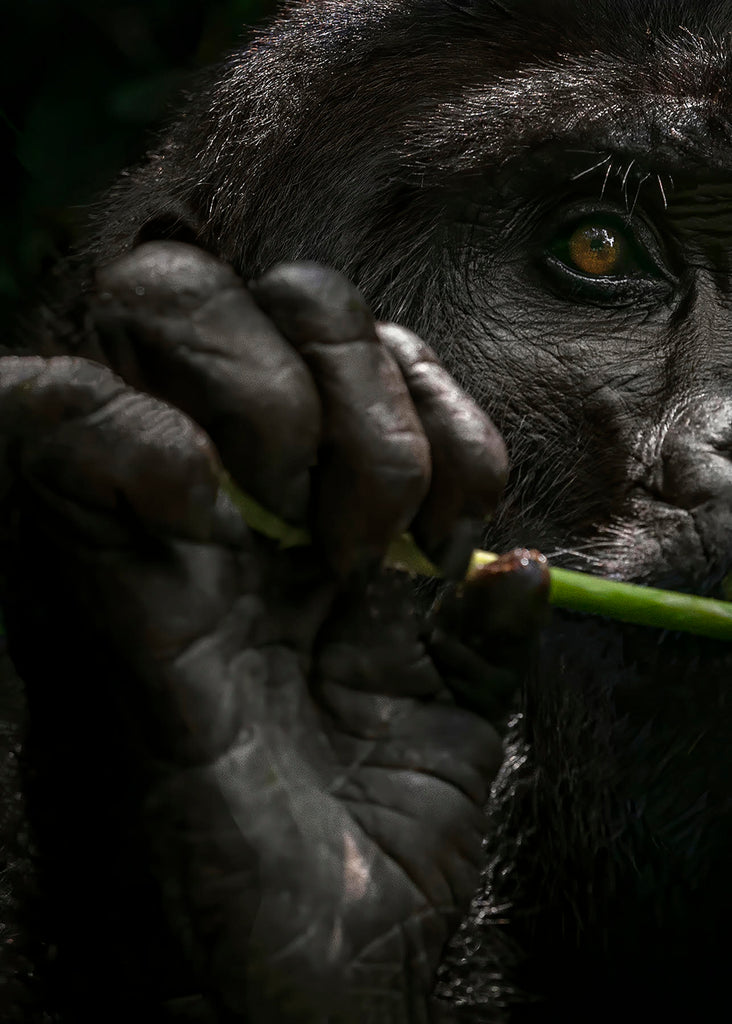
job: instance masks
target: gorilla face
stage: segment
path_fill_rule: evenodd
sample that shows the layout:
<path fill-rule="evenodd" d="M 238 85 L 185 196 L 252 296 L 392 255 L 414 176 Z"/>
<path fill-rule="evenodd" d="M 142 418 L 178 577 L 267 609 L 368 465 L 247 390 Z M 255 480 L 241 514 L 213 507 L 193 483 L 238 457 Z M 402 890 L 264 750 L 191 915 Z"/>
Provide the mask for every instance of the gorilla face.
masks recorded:
<path fill-rule="evenodd" d="M 727 181 L 707 171 L 694 182 L 680 170 L 650 170 L 651 162 L 608 154 L 576 157 L 539 156 L 545 187 L 501 202 L 500 233 L 480 222 L 458 231 L 469 254 L 467 286 L 475 300 L 469 321 L 458 324 L 462 344 L 446 351 L 451 366 L 459 359 L 464 383 L 476 389 L 505 433 L 514 462 L 513 485 L 497 528 L 501 546 L 528 540 L 559 561 L 590 572 L 704 592 L 715 587 L 730 567 L 731 428 L 729 262 L 723 238 L 729 238 L 732 192 Z M 510 189 L 526 178 L 510 176 Z M 551 173 L 562 174 L 562 181 L 548 181 Z"/>
<path fill-rule="evenodd" d="M 730 568 L 730 444 L 732 389 L 729 238 L 732 225 L 732 75 L 729 4 L 608 0 L 598 3 L 363 3 L 315 12 L 299 9 L 250 55 L 232 58 L 212 87 L 194 99 L 156 157 L 121 192 L 111 217 L 107 213 L 100 247 L 111 253 L 142 237 L 193 237 L 247 276 L 283 258 L 314 258 L 340 268 L 355 280 L 378 313 L 405 323 L 429 339 L 458 380 L 488 409 L 507 440 L 514 470 L 507 500 L 487 539 L 493 548 L 525 543 L 538 546 L 558 562 L 611 576 L 712 593 Z"/>

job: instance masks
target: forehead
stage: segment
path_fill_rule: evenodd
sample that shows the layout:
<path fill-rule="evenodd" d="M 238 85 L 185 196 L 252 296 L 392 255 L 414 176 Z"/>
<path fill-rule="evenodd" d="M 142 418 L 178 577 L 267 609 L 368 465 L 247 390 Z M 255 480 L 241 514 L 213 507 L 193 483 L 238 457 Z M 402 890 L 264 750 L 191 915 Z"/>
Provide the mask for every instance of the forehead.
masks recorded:
<path fill-rule="evenodd" d="M 588 30 L 588 38 L 579 41 L 577 24 L 545 41 L 538 59 L 528 45 L 517 53 L 502 52 L 500 39 L 493 38 L 483 46 L 478 39 L 457 61 L 458 76 L 453 89 L 436 98 L 430 116 L 417 131 L 436 164 L 455 170 L 477 170 L 524 153 L 538 145 L 557 144 L 571 149 L 591 142 L 595 150 L 631 155 L 658 170 L 688 170 L 694 166 L 706 172 L 732 172 L 732 31 L 718 37 L 712 30 L 693 30 L 678 24 L 672 31 L 633 24 L 612 44 Z M 732 3 L 728 23 L 732 26 Z"/>

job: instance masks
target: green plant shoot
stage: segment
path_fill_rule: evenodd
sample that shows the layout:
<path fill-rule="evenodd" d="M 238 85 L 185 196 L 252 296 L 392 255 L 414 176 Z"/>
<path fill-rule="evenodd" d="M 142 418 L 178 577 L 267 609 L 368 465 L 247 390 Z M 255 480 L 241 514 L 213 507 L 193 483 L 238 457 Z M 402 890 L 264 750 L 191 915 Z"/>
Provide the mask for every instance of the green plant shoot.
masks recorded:
<path fill-rule="evenodd" d="M 625 622 L 670 630 L 683 631 L 715 639 L 732 640 L 732 602 L 717 600 L 606 579 L 589 574 L 550 566 L 550 604 L 576 612 L 602 615 Z M 222 479 L 222 488 L 231 498 L 245 520 L 252 529 L 280 543 L 284 548 L 307 545 L 312 541 L 306 529 L 291 526 L 265 509 L 251 497 L 240 490 L 225 473 Z M 439 571 L 419 549 L 409 534 L 404 534 L 391 543 L 386 555 L 386 565 L 419 575 L 440 576 Z M 497 554 L 478 550 L 473 554 L 468 574 L 496 559 Z"/>

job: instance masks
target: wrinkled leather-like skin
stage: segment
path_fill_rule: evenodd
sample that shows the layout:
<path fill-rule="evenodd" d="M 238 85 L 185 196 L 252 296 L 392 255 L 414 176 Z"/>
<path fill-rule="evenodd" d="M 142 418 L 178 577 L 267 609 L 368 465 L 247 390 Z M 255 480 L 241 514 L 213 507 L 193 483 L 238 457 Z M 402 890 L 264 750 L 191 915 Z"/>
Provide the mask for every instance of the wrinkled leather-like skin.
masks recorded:
<path fill-rule="evenodd" d="M 545 604 L 546 574 L 538 562 L 486 575 L 449 600 L 450 644 L 442 636 L 440 611 L 428 619 L 418 612 L 408 577 L 378 568 L 389 540 L 410 524 L 439 558 L 465 561 L 472 545 L 465 518 L 497 500 L 505 473 L 505 449 L 490 421 L 453 383 L 423 343 L 399 327 L 377 328 L 355 289 L 339 275 L 311 264 L 278 267 L 247 292 L 227 266 L 182 243 L 149 243 L 103 270 L 92 309 L 136 349 L 124 372 L 137 388 L 84 357 L 5 357 L 2 366 L 5 501 L 14 544 L 6 549 L 9 648 L 29 688 L 41 849 L 54 851 L 44 868 L 53 904 L 50 929 L 58 948 L 51 984 L 63 1019 L 90 1019 L 115 988 L 124 986 L 106 1020 L 137 1012 L 244 1020 L 371 1020 L 376 1004 L 396 1020 L 424 1019 L 442 948 L 464 911 L 477 882 L 488 790 L 502 759 L 501 741 L 491 722 L 505 715 L 525 645 Z M 222 464 L 255 495 L 305 523 L 311 507 L 315 544 L 289 550 L 250 532 L 220 486 Z M 459 452 L 446 480 L 430 456 L 430 445 Z M 457 704 L 451 691 L 467 693 L 471 711 Z M 273 426 L 250 451 L 250 434 Z M 166 974 L 164 942 L 175 954 Z"/>
<path fill-rule="evenodd" d="M 728 1005 L 732 767 L 728 645 L 555 613 L 545 632 L 546 578 L 540 562 L 518 555 L 464 587 L 456 586 L 471 546 L 539 548 L 560 565 L 719 597 L 732 567 L 732 314 L 729 250 L 732 233 L 731 4 L 656 0 L 343 3 L 300 3 L 198 86 L 145 162 L 119 180 L 24 352 L 0 362 L 2 585 L 9 651 L 4 760 L 3 989 L 8 1021 L 299 1022 L 486 1024 L 655 1016 L 711 1019 Z M 263 506 L 312 535 L 310 547 L 285 549 L 246 528 L 220 486 L 222 468 Z M 380 567 L 389 539 L 407 527 L 451 581 L 440 595 Z"/>

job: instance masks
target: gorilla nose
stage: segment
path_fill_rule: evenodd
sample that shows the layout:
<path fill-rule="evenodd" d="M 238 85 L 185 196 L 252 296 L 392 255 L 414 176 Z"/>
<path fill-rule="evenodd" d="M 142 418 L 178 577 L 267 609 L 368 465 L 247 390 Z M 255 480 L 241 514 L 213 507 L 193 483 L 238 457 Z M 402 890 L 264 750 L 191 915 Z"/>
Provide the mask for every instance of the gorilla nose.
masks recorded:
<path fill-rule="evenodd" d="M 677 420 L 666 435 L 662 445 L 659 472 L 654 489 L 662 500 L 679 508 L 692 509 L 708 501 L 721 501 L 732 506 L 732 404 L 712 410 L 706 409 L 703 413 L 686 414 Z"/>

